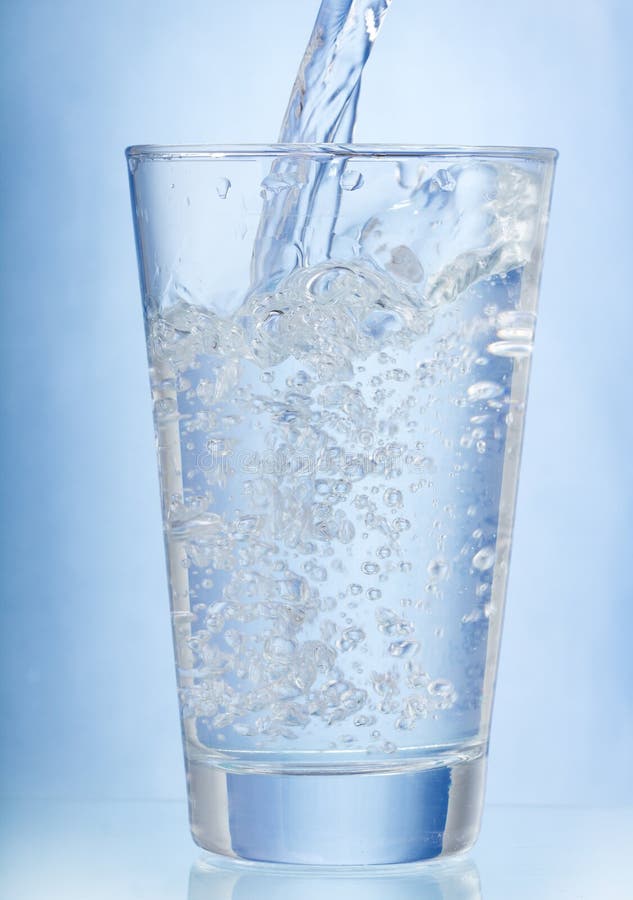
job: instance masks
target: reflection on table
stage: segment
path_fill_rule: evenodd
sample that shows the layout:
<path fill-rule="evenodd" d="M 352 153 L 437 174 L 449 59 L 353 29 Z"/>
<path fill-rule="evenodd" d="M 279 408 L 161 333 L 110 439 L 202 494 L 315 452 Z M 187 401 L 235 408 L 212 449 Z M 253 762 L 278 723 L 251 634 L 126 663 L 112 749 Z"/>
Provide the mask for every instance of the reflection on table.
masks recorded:
<path fill-rule="evenodd" d="M 190 869 L 188 900 L 482 900 L 479 873 L 473 861 L 467 858 L 395 869 L 386 867 L 356 868 L 343 872 L 330 869 L 313 868 L 306 872 L 294 867 L 225 862 L 216 857 L 202 856 Z"/>
<path fill-rule="evenodd" d="M 619 900 L 632 900 L 630 849 L 633 844 L 633 808 L 570 808 L 511 806 L 487 807 L 481 836 L 470 857 L 392 869 L 320 870 L 252 865 L 206 856 L 190 841 L 185 801 L 68 801 L 14 800 L 0 804 L 0 898 L 19 900 L 272 900 L 439 900 Z"/>

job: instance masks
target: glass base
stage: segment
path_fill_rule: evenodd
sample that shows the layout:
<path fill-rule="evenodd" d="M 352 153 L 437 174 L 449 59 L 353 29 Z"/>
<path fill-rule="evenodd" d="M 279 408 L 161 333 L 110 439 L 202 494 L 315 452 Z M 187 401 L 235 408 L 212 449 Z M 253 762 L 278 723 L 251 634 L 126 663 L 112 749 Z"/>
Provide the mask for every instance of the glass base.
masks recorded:
<path fill-rule="evenodd" d="M 380 865 L 416 862 L 466 851 L 473 845 L 478 834 L 483 801 L 487 757 L 483 754 L 475 758 L 443 760 L 441 765 L 421 768 L 406 767 L 373 773 L 281 774 L 229 770 L 190 760 L 188 768 L 190 819 L 193 838 L 199 846 L 214 853 L 255 861 L 316 865 Z"/>

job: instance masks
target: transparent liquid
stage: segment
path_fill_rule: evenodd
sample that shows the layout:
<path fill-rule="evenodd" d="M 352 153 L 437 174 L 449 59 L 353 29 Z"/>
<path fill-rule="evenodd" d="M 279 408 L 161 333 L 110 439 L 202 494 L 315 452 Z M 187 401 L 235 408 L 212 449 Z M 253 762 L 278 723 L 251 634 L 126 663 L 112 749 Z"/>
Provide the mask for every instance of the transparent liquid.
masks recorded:
<path fill-rule="evenodd" d="M 353 140 L 353 135 L 361 76 L 392 0 L 328 0 L 322 3 L 294 85 L 279 136 L 279 143 L 307 142 L 312 143 L 337 142 L 345 143 Z"/>
<path fill-rule="evenodd" d="M 477 750 L 487 731 L 495 639 L 505 587 L 514 496 L 534 315 L 518 305 L 533 228 L 526 212 L 534 207 L 536 186 L 529 173 L 502 162 L 495 166 L 475 162 L 436 172 L 425 181 L 417 171 L 404 201 L 352 229 L 359 236 L 352 256 L 296 268 L 271 291 L 252 291 L 234 314 L 223 317 L 181 295 L 147 322 L 159 450 L 179 685 L 188 758 L 298 767 L 383 764 Z M 333 236 L 332 250 L 349 245 L 348 233 Z M 404 185 L 412 175 L 400 166 L 393 175 Z M 491 202 L 481 204 L 484 183 Z"/>
<path fill-rule="evenodd" d="M 392 0 L 323 0 L 294 85 L 279 136 L 279 143 L 347 143 L 352 142 L 362 73 Z M 254 245 L 251 272 L 252 283 L 262 288 L 273 288 L 288 271 L 288 248 L 299 248 L 303 258 L 322 259 L 328 257 L 340 201 L 341 186 L 338 177 L 331 178 L 331 164 L 325 163 L 307 171 L 299 159 L 278 160 L 273 166 L 267 180 L 265 202 L 258 234 Z M 309 222 L 319 220 L 319 228 L 306 239 Z M 343 176 L 345 163 L 337 163 L 338 175 Z"/>

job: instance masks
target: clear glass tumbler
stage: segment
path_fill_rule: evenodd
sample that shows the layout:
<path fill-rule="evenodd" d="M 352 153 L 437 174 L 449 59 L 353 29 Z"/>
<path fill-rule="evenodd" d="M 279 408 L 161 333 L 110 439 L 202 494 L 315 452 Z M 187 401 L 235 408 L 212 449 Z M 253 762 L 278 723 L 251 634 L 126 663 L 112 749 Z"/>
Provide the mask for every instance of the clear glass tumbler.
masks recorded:
<path fill-rule="evenodd" d="M 548 149 L 275 145 L 236 147 L 131 147 L 128 154 L 154 408 L 179 695 L 193 838 L 207 850 L 253 860 L 321 864 L 381 864 L 409 862 L 461 851 L 473 845 L 481 818 L 489 730 L 502 622 L 539 279 L 556 152 Z"/>

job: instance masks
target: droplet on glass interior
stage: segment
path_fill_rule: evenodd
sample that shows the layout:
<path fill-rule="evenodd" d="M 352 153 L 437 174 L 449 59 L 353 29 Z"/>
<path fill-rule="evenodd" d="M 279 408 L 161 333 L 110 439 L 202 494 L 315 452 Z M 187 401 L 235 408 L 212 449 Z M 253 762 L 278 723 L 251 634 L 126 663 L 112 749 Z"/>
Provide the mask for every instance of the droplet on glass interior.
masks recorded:
<path fill-rule="evenodd" d="M 485 571 L 491 568 L 494 564 L 496 555 L 493 547 L 484 547 L 475 554 L 472 560 L 472 566 L 480 571 Z"/>
<path fill-rule="evenodd" d="M 226 199 L 227 196 L 231 187 L 231 183 L 229 179 L 225 177 L 217 178 L 216 185 L 216 190 L 217 196 L 221 199 Z"/>
<path fill-rule="evenodd" d="M 361 172 L 347 168 L 341 175 L 339 181 L 340 186 L 343 190 L 352 191 L 359 189 L 364 184 L 364 178 Z"/>
<path fill-rule="evenodd" d="M 467 390 L 467 396 L 470 401 L 488 400 L 498 396 L 503 393 L 503 389 L 498 383 L 487 381 L 481 381 L 470 386 Z"/>

